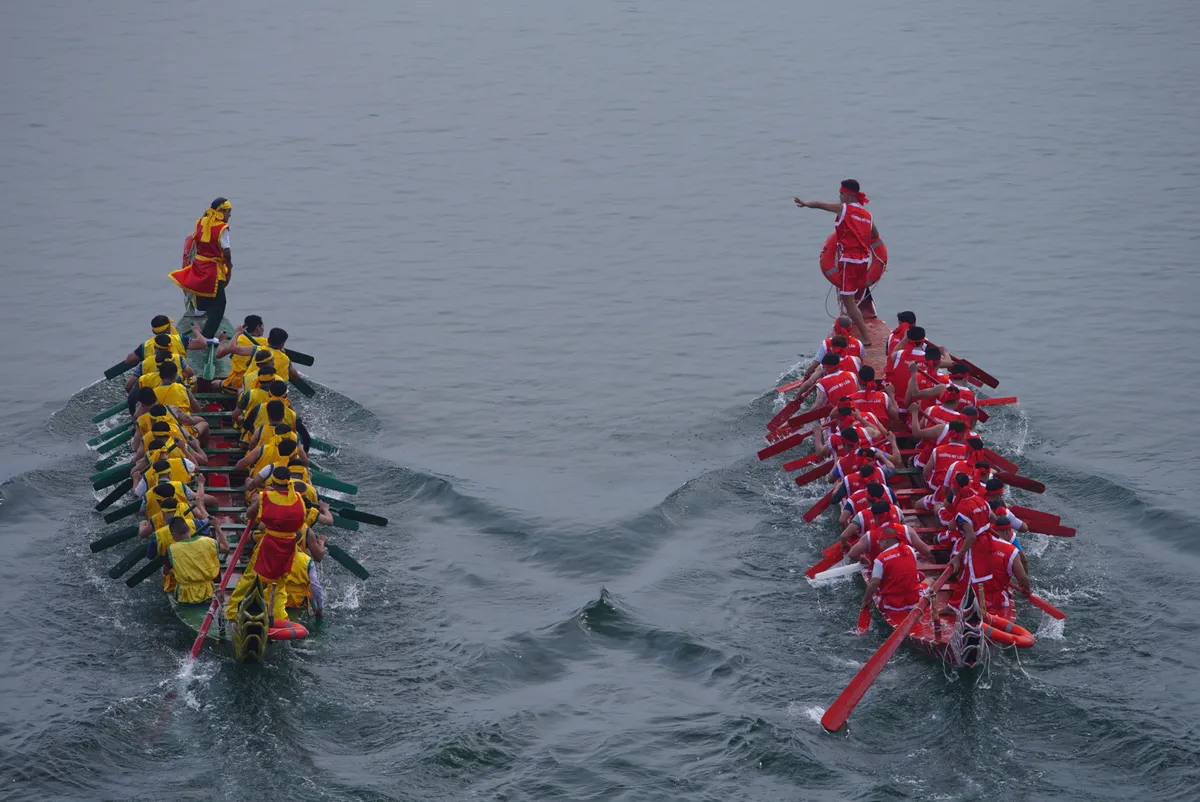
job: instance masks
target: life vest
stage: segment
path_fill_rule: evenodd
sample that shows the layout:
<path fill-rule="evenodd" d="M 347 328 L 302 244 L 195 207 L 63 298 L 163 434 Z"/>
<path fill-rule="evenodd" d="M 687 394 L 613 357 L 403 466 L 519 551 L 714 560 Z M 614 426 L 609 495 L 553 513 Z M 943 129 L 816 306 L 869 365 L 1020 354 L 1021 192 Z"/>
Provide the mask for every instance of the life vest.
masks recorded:
<path fill-rule="evenodd" d="M 153 429 L 153 424 L 160 422 L 166 422 L 171 428 L 172 433 L 178 432 L 182 434 L 182 428 L 175 416 L 168 409 L 167 414 L 160 416 L 153 416 L 148 411 L 138 417 L 137 424 L 139 432 L 143 435 L 151 434 Z"/>
<path fill-rule="evenodd" d="M 234 353 L 230 363 L 229 380 L 240 380 L 251 366 L 253 355 L 243 355 Z M 254 346 L 258 348 L 266 348 L 266 338 L 247 334 L 244 332 L 237 337 L 236 346 Z"/>
<path fill-rule="evenodd" d="M 936 373 L 930 374 L 923 368 L 916 373 L 916 384 L 918 392 L 930 389 L 936 385 L 944 385 L 949 383 L 948 377 Z M 937 403 L 937 397 L 925 397 L 916 400 L 922 410 L 926 410 L 933 406 Z M 907 389 L 907 383 L 904 388 Z"/>
<path fill-rule="evenodd" d="M 823 376 L 817 380 L 817 384 L 823 391 L 826 403 L 834 405 L 846 398 L 859 389 L 857 376 L 848 370 L 840 370 Z"/>
<path fill-rule="evenodd" d="M 145 496 L 146 508 L 146 517 L 154 519 L 156 517 L 160 519 L 162 510 L 161 503 L 164 498 L 155 489 L 165 484 L 172 488 L 172 495 L 178 503 L 177 511 L 184 511 L 189 504 L 185 489 L 186 485 L 179 481 L 171 481 L 162 483 L 148 483 L 148 489 Z"/>
<path fill-rule="evenodd" d="M 905 345 L 894 353 L 890 359 L 886 377 L 888 382 L 894 388 L 896 395 L 903 398 L 909 379 L 908 366 L 910 362 L 917 361 L 923 364 L 925 355 L 924 345 L 916 346 Z"/>
<path fill-rule="evenodd" d="M 1013 544 L 997 537 L 989 537 L 991 550 L 990 561 L 991 578 L 984 583 L 984 588 L 986 603 L 989 608 L 994 608 L 1012 605 L 1008 590 L 1010 585 L 1010 580 L 1013 576 L 1012 569 L 1013 560 L 1019 559 L 1019 551 Z"/>
<path fill-rule="evenodd" d="M 929 481 L 930 487 L 939 487 L 945 484 L 948 472 L 952 464 L 965 458 L 968 452 L 968 445 L 964 442 L 956 442 L 952 441 L 936 446 L 931 453 L 932 466 Z"/>
<path fill-rule="evenodd" d="M 286 466 L 291 459 L 291 455 L 287 456 L 280 455 L 278 448 L 279 444 L 285 439 L 295 440 L 295 432 L 285 437 L 276 438 L 260 444 L 260 455 L 253 468 L 251 473 L 256 474 L 264 467 L 268 465 L 275 467 Z"/>
<path fill-rule="evenodd" d="M 875 465 L 871 474 L 864 478 L 857 470 L 843 476 L 843 483 L 846 489 L 847 494 L 851 494 L 861 489 L 865 489 L 866 485 L 872 482 L 878 482 L 886 486 L 887 481 L 885 475 L 878 465 Z"/>
<path fill-rule="evenodd" d="M 879 587 L 878 594 L 880 604 L 887 609 L 900 610 L 909 609 L 917 605 L 920 600 L 921 579 L 917 567 L 917 556 L 915 550 L 907 543 L 899 542 L 880 552 L 876 559 L 882 564 L 883 574 Z"/>
<path fill-rule="evenodd" d="M 145 476 L 148 486 L 152 486 L 164 480 L 175 483 L 187 483 L 193 480 L 192 472 L 186 466 L 184 459 L 176 457 L 170 457 L 165 460 L 168 464 L 167 470 L 162 473 L 157 472 L 153 467 L 156 462 L 152 462 L 146 471 Z"/>
<path fill-rule="evenodd" d="M 161 366 L 157 359 L 157 354 L 151 351 L 141 362 L 141 378 L 158 374 Z M 181 372 L 183 367 L 180 356 L 173 352 L 167 359 L 175 364 L 177 369 Z"/>
<path fill-rule="evenodd" d="M 865 487 L 860 489 L 849 495 L 845 506 L 853 513 L 856 514 L 864 510 L 868 510 L 875 501 L 882 500 L 895 504 L 895 497 L 890 488 L 885 485 L 885 493 L 882 498 L 876 499 L 869 496 Z"/>
<path fill-rule="evenodd" d="M 191 406 L 187 388 L 177 380 L 169 384 L 161 384 L 153 389 L 156 397 L 156 402 L 165 406 L 174 406 L 187 413 L 191 413 Z"/>
<path fill-rule="evenodd" d="M 871 252 L 873 221 L 871 213 L 858 203 L 843 203 L 841 212 L 835 217 L 834 230 L 840 260 L 857 261 L 865 261 L 870 258 Z"/>
<path fill-rule="evenodd" d="M 203 536 L 193 536 L 187 539 L 174 542 L 167 549 L 167 553 L 177 585 L 176 597 L 179 602 L 194 603 L 206 601 L 212 597 L 214 585 L 213 581 L 220 573 L 220 564 L 216 542 L 212 538 Z"/>
<path fill-rule="evenodd" d="M 285 399 L 269 398 L 250 409 L 246 419 L 249 425 L 245 427 L 250 430 L 256 430 L 263 426 L 274 425 L 270 422 L 267 410 L 267 402 L 274 400 L 281 400 L 285 406 L 283 420 L 276 422 L 285 424 L 295 429 L 296 414 Z"/>
<path fill-rule="evenodd" d="M 260 520 L 266 531 L 256 547 L 252 561 L 253 571 L 269 582 L 276 582 L 286 576 L 291 567 L 296 550 L 297 535 L 305 526 L 307 519 L 307 509 L 303 498 L 289 481 L 285 491 L 270 483 L 259 496 Z"/>
<path fill-rule="evenodd" d="M 286 354 L 283 349 L 277 349 L 266 347 L 264 349 L 272 354 L 272 360 L 274 364 L 275 375 L 279 380 L 287 381 L 290 373 L 290 359 Z"/>
<path fill-rule="evenodd" d="M 880 390 L 859 390 L 847 396 L 854 409 L 865 415 L 869 413 L 881 421 L 888 418 L 888 395 Z"/>
<path fill-rule="evenodd" d="M 148 357 L 153 358 L 154 352 L 158 347 L 155 343 L 154 338 L 161 334 L 169 334 L 171 341 L 171 352 L 180 358 L 186 356 L 186 348 L 179 333 L 175 328 L 173 322 L 168 324 L 166 328 L 161 331 L 156 331 L 154 337 L 147 340 L 142 344 L 143 354 L 143 359 Z"/>
<path fill-rule="evenodd" d="M 840 289 L 842 285 L 843 267 L 838 258 L 837 235 L 836 231 L 831 233 L 823 245 L 820 254 L 819 261 L 821 272 L 830 283 Z M 875 240 L 871 252 L 871 261 L 867 271 L 867 285 L 872 285 L 878 282 L 886 270 L 888 259 L 888 254 L 886 246 L 882 240 Z"/>
<path fill-rule="evenodd" d="M 839 431 L 831 435 L 829 439 L 829 445 L 836 456 L 841 457 L 849 453 L 858 448 L 866 447 L 870 444 L 870 440 L 867 436 L 866 430 L 859 423 L 855 423 L 850 427 L 857 433 L 859 440 L 857 443 L 852 443 L 842 436 Z"/>
<path fill-rule="evenodd" d="M 900 324 L 890 332 L 886 348 L 886 352 L 889 357 L 899 344 L 906 339 L 907 330 L 913 325 L 905 322 Z"/>
<path fill-rule="evenodd" d="M 990 524 L 991 516 L 990 507 L 984 498 L 969 489 L 962 491 L 956 490 L 956 501 L 954 507 L 955 520 L 961 518 L 970 524 L 977 535 L 985 532 Z"/>
<path fill-rule="evenodd" d="M 893 504 L 889 503 L 888 509 L 885 513 L 877 515 L 870 510 L 870 505 L 857 513 L 853 519 L 859 529 L 859 533 L 866 533 L 881 528 L 890 524 L 901 530 L 905 526 L 902 514 L 899 508 Z"/>
<path fill-rule="evenodd" d="M 847 341 L 847 345 L 843 348 L 835 348 L 832 343 L 832 337 L 825 339 L 823 343 L 824 353 L 834 353 L 842 357 L 854 357 L 861 361 L 863 357 L 863 352 L 861 342 L 855 338 L 846 335 L 842 335 Z"/>
<path fill-rule="evenodd" d="M 948 424 L 956 420 L 960 420 L 967 424 L 967 417 L 960 412 L 941 405 L 933 405 L 926 410 L 925 416 L 932 425 L 947 424 L 947 428 L 942 430 L 938 437 L 934 438 L 921 440 L 918 446 L 918 459 L 923 464 L 927 463 L 935 449 L 948 442 L 950 433 Z"/>
<path fill-rule="evenodd" d="M 303 607 L 310 595 L 310 586 L 308 573 L 312 557 L 306 553 L 297 552 L 292 562 L 284 587 L 286 594 L 285 606 L 295 608 Z"/>

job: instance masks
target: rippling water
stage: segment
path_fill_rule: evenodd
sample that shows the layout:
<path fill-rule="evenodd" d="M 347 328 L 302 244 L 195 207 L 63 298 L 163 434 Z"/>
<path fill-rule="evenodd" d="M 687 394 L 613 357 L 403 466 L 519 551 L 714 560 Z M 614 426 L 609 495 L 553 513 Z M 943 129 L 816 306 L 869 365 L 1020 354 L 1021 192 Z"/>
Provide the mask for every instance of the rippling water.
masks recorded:
<path fill-rule="evenodd" d="M 373 3 L 123 4 L 90 8 L 57 1 L 12 7 L 1 35 L 0 177 L 6 190 L 0 329 L 10 359 L 0 391 L 0 781 L 11 799 L 469 799 L 1193 799 L 1200 776 L 1195 492 L 1200 470 L 1185 437 L 1197 390 L 1197 130 L 1200 6 L 1175 0 L 1049 8 L 1043 4 L 779 3 L 718 7 L 662 3 Z M 881 640 L 849 638 L 858 590 L 848 583 L 814 589 L 801 576 L 834 529 L 799 519 L 815 497 L 754 458 L 777 376 L 815 348 L 833 306 L 813 263 L 830 217 L 790 206 L 792 194 L 825 197 L 849 174 L 862 180 L 894 261 L 879 295 L 885 313 L 913 307 L 933 334 L 993 372 L 1020 401 L 987 424 L 991 439 L 1051 488 L 1037 503 L 1080 529 L 1075 541 L 1032 542 L 1034 583 L 1069 616 L 1064 626 L 1038 622 L 1039 646 L 968 678 L 902 649 L 839 737 L 823 733 L 818 717 Z M 316 433 L 344 446 L 328 467 L 361 487 L 362 507 L 390 516 L 392 526 L 345 536 L 373 575 L 365 585 L 331 566 L 332 615 L 321 636 L 254 670 L 209 655 L 185 671 L 186 642 L 158 597 L 106 579 L 111 557 L 85 548 L 105 528 L 90 511 L 90 414 L 112 403 L 116 388 L 91 383 L 141 337 L 151 314 L 179 312 L 180 296 L 165 280 L 193 218 L 217 194 L 234 201 L 231 318 L 258 311 L 317 359 Z"/>

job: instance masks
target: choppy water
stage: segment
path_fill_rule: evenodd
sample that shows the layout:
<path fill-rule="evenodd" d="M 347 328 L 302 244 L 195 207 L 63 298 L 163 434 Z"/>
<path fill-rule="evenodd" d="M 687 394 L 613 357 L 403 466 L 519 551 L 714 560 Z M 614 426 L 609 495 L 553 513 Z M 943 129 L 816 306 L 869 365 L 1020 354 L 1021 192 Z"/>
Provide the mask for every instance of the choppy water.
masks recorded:
<path fill-rule="evenodd" d="M 21 5 L 7 9 L 0 53 L 0 179 L 5 191 L 0 330 L 8 357 L 0 390 L 0 794 L 11 799 L 479 799 L 1081 799 L 1194 799 L 1200 771 L 1195 489 L 1200 473 L 1187 433 L 1197 391 L 1197 129 L 1200 5 L 1174 0 L 1129 4 L 753 4 L 373 3 Z M 850 583 L 814 589 L 800 575 L 834 531 L 799 519 L 813 497 L 754 459 L 775 379 L 824 335 L 826 289 L 812 264 L 830 218 L 790 206 L 791 194 L 827 197 L 847 174 L 862 180 L 894 259 L 879 298 L 885 312 L 914 307 L 934 336 L 977 360 L 1023 401 L 988 423 L 993 440 L 1051 488 L 1037 503 L 1080 529 L 1077 540 L 1033 543 L 1035 584 L 1070 616 L 1018 660 L 1005 656 L 975 683 L 903 649 L 839 737 L 825 735 L 816 719 L 880 641 L 849 638 L 857 592 Z M 186 640 L 153 593 L 129 592 L 85 546 L 105 528 L 88 510 L 89 418 L 115 391 L 90 384 L 140 338 L 152 313 L 180 311 L 180 296 L 164 279 L 196 214 L 217 194 L 234 201 L 231 318 L 259 311 L 317 359 L 319 434 L 345 447 L 329 465 L 394 525 L 346 537 L 374 575 L 363 585 L 333 567 L 331 625 L 263 670 L 245 670 L 209 655 L 184 675 Z"/>

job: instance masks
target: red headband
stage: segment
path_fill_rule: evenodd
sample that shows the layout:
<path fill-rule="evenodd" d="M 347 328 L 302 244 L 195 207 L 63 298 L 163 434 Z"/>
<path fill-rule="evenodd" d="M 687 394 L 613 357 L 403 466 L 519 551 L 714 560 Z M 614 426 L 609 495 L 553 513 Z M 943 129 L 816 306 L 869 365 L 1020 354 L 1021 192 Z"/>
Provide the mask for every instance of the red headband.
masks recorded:
<path fill-rule="evenodd" d="M 852 190 L 840 185 L 839 191 L 855 197 L 856 202 L 864 206 L 870 202 L 864 192 Z"/>

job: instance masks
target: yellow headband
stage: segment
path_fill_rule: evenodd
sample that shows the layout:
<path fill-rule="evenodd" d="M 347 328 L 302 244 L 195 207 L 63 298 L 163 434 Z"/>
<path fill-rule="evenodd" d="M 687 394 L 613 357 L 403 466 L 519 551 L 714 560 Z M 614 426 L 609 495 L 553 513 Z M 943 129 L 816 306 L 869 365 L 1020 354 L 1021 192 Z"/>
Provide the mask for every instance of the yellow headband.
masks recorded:
<path fill-rule="evenodd" d="M 227 200 L 216 208 L 219 210 L 231 210 L 231 203 Z"/>
<path fill-rule="evenodd" d="M 166 325 L 157 327 L 152 327 L 152 332 L 156 334 L 165 333 L 171 330 L 173 323 L 173 319 L 168 318 L 168 322 Z"/>

